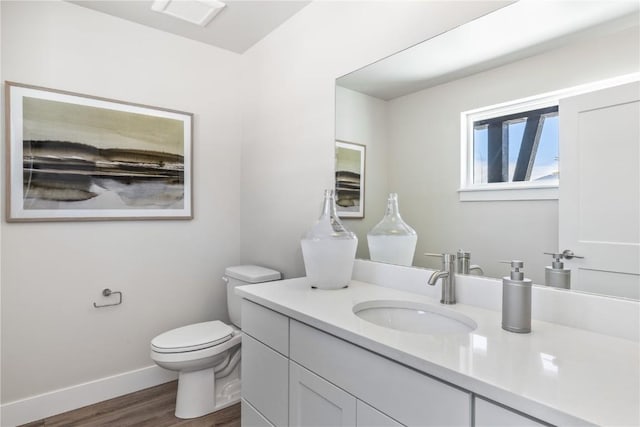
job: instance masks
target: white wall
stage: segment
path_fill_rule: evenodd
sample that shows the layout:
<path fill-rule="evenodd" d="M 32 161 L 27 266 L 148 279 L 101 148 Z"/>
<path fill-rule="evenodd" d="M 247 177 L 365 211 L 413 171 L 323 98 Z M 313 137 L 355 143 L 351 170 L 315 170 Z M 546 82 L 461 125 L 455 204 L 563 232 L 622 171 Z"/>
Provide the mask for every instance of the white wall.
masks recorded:
<path fill-rule="evenodd" d="M 334 80 L 340 76 L 506 4 L 506 2 L 365 2 L 341 2 L 317 1 L 312 3 L 247 52 L 243 57 L 247 72 L 244 98 L 246 102 L 242 163 L 242 255 L 244 261 L 266 265 L 281 270 L 287 278 L 304 275 L 299 239 L 318 217 L 322 200 L 322 190 L 333 186 L 334 156 Z M 383 212 L 371 209 L 365 216 L 381 217 Z"/>
<path fill-rule="evenodd" d="M 149 355 L 149 340 L 163 330 L 198 321 L 227 318 L 224 283 L 220 279 L 225 267 L 240 262 L 240 166 L 241 114 L 239 95 L 241 56 L 206 45 L 170 35 L 61 1 L 26 2 L 2 1 L 1 74 L 7 80 L 185 111 L 194 113 L 194 219 L 190 221 L 146 221 L 43 223 L 2 223 L 2 403 L 152 365 Z M 124 292 L 124 302 L 121 306 L 97 310 L 91 306 L 105 287 Z"/>

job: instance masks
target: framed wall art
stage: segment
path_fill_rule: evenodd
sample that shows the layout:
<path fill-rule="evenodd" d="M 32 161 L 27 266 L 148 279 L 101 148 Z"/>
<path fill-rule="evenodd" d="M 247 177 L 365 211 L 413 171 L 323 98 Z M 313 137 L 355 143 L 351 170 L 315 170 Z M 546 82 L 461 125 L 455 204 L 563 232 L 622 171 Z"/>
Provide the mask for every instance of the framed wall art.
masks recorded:
<path fill-rule="evenodd" d="M 119 220 L 132 219 L 192 219 L 192 114 L 57 90 L 9 82 L 5 82 L 6 97 L 7 193 L 7 221 Z"/>
<path fill-rule="evenodd" d="M 343 218 L 364 218 L 365 175 L 365 156 L 366 148 L 364 145 L 341 141 L 336 141 L 336 166 L 335 179 L 336 205 L 338 215 Z"/>

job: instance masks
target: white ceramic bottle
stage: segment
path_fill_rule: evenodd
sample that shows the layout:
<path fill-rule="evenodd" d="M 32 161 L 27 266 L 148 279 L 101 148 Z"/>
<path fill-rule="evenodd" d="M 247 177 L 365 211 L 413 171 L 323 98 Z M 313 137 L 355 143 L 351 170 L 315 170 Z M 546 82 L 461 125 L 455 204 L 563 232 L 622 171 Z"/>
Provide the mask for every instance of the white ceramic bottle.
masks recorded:
<path fill-rule="evenodd" d="M 334 194 L 333 190 L 325 190 L 324 199 L 321 215 L 314 225 L 306 232 L 301 241 L 302 251 L 307 277 L 311 279 L 312 287 L 320 289 L 339 289 L 348 286 L 351 278 L 357 245 L 357 238 L 354 233 L 347 230 L 341 222 L 336 211 Z"/>

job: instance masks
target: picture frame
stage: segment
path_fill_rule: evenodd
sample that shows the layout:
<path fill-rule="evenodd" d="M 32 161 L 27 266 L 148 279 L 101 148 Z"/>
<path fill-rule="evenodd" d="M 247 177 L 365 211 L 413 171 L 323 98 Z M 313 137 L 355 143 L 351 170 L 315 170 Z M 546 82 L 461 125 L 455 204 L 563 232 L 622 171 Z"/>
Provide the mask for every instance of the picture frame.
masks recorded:
<path fill-rule="evenodd" d="M 193 219 L 192 178 L 193 114 L 185 112 L 6 81 L 5 85 L 6 119 L 6 218 L 7 222 L 30 221 L 77 221 L 110 220 Z"/>
<path fill-rule="evenodd" d="M 336 157 L 335 180 L 336 205 L 338 216 L 342 218 L 364 218 L 366 146 L 365 145 L 344 141 L 336 140 Z"/>

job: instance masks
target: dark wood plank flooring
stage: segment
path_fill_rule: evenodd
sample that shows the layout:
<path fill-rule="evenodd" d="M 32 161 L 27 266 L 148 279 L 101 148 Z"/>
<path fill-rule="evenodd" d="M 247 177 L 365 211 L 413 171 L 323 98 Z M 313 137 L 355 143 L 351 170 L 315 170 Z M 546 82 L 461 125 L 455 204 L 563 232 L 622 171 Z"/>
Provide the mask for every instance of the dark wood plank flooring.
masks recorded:
<path fill-rule="evenodd" d="M 177 388 L 177 381 L 171 382 L 64 413 L 26 424 L 20 427 L 70 427 L 74 426 L 93 427 L 103 426 L 124 427 L 166 427 L 177 426 L 200 427 L 240 427 L 240 403 L 209 415 L 189 420 L 183 420 L 175 417 L 175 400 Z"/>

